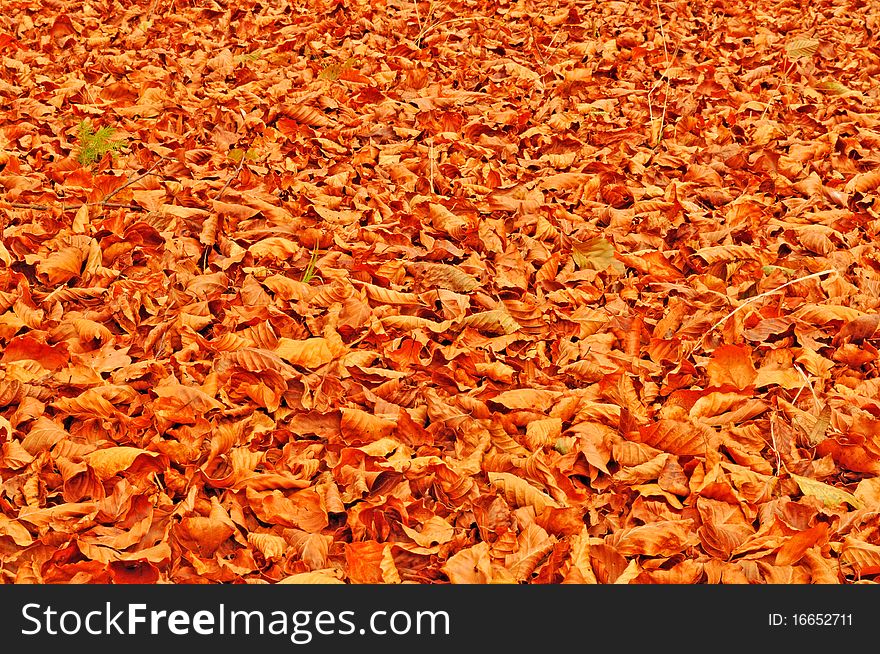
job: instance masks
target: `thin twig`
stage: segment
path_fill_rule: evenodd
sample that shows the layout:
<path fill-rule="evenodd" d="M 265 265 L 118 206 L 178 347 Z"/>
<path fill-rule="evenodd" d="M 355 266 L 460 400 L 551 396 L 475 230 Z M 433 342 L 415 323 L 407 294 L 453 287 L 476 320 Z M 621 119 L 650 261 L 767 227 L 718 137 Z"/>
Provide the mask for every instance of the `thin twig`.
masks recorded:
<path fill-rule="evenodd" d="M 758 300 L 778 292 L 784 288 L 799 282 L 823 276 L 837 273 L 837 269 L 829 269 L 798 278 L 785 283 L 769 291 L 759 294 L 748 299 L 710 327 L 704 334 L 700 340 L 701 343 L 714 329 L 722 324 L 736 313 L 750 304 Z"/>
<path fill-rule="evenodd" d="M 105 202 L 101 201 L 97 206 L 100 206 L 112 208 L 122 208 L 139 211 L 145 211 L 148 210 L 139 205 L 128 204 L 122 203 L 115 203 Z"/>
<path fill-rule="evenodd" d="M 651 105 L 651 97 L 654 92 L 660 88 L 665 77 L 667 86 L 657 139 L 657 144 L 661 140 L 665 125 L 665 121 L 669 97 L 670 87 L 668 75 L 671 69 L 673 63 L 681 47 L 681 42 L 679 42 L 672 57 L 670 58 L 667 46 L 667 42 L 663 20 L 659 0 L 656 3 L 658 14 L 658 19 L 664 53 L 664 57 L 666 62 L 666 69 L 659 79 L 654 85 L 648 93 L 647 99 L 649 112 L 649 118 L 652 132 L 654 123 L 653 109 Z"/>
<path fill-rule="evenodd" d="M 66 212 L 79 210 L 83 206 L 101 206 L 113 208 L 123 208 L 138 211 L 145 211 L 144 207 L 137 205 L 121 203 L 114 203 L 102 201 L 100 202 L 85 203 L 77 205 L 61 205 L 61 210 Z M 25 203 L 0 203 L 0 206 L 19 209 L 28 209 L 42 211 L 49 211 L 51 207 L 48 205 Z"/>
<path fill-rule="evenodd" d="M 217 195 L 214 199 L 215 201 L 219 201 L 228 187 L 238 177 L 246 162 L 247 158 L 246 154 L 250 149 L 250 144 L 247 149 L 245 149 L 241 159 L 235 170 L 234 175 L 228 179 Z"/>
<path fill-rule="evenodd" d="M 774 452 L 776 460 L 776 476 L 778 477 L 781 472 L 782 464 L 781 458 L 776 440 L 774 425 L 776 421 L 776 413 L 774 412 L 770 417 L 769 423 L 770 425 L 770 432 L 773 452 Z"/>
<path fill-rule="evenodd" d="M 503 28 L 509 27 L 503 22 L 490 16 L 472 16 L 470 17 L 460 17 L 439 22 L 426 26 L 424 30 L 418 35 L 416 42 L 421 44 L 421 40 L 427 36 L 430 32 L 439 27 L 446 26 L 452 24 L 464 22 L 472 22 L 482 20 L 487 20 L 491 22 L 495 22 Z"/>
<path fill-rule="evenodd" d="M 821 411 L 819 401 L 813 385 L 806 374 L 800 366 L 795 363 L 793 366 L 805 381 L 806 385 L 810 389 L 814 402 L 817 411 Z M 791 402 L 794 404 L 796 399 Z"/>
<path fill-rule="evenodd" d="M 158 0 L 153 0 L 150 7 L 144 22 L 150 22 L 155 9 L 158 2 Z"/>
<path fill-rule="evenodd" d="M 415 13 L 417 24 L 419 31 L 419 35 L 422 31 L 422 26 L 421 19 L 418 7 L 418 0 L 413 0 L 413 5 Z"/>
<path fill-rule="evenodd" d="M 665 31 L 661 11 L 659 0 L 656 0 L 656 5 L 658 13 L 658 19 L 666 62 L 668 67 L 670 61 L 668 52 L 667 48 Z"/>
<path fill-rule="evenodd" d="M 145 172 L 131 179 L 121 186 L 106 195 L 99 202 L 87 202 L 77 205 L 61 205 L 62 212 L 79 210 L 83 205 L 92 206 L 100 206 L 114 208 L 122 208 L 140 211 L 145 211 L 143 207 L 136 205 L 124 203 L 116 203 L 108 202 L 109 199 L 124 189 L 134 184 L 144 178 L 152 174 L 152 171 L 166 158 L 160 154 L 159 160 L 155 161 Z M 50 210 L 50 206 L 41 204 L 21 203 L 14 202 L 12 203 L 2 203 L 12 208 L 23 209 L 29 209 L 41 211 L 46 211 Z"/>
<path fill-rule="evenodd" d="M 133 178 L 118 188 L 103 197 L 101 202 L 102 204 L 125 188 L 150 175 L 155 168 L 166 158 L 162 155 L 159 155 L 159 160 L 155 161 L 144 173 Z"/>
<path fill-rule="evenodd" d="M 430 182 L 431 193 L 434 195 L 436 194 L 434 184 L 434 143 L 433 136 L 431 136 L 430 139 Z"/>

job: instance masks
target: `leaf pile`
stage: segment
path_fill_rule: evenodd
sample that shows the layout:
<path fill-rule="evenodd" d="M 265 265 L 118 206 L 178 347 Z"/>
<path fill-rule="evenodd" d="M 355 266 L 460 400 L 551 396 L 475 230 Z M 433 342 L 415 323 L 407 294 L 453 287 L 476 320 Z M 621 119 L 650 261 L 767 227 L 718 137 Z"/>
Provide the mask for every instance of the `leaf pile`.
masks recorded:
<path fill-rule="evenodd" d="M 595 1 L 305 2 L 96 0 L 87 4 L 7 0 L 0 22 L 0 230 L 0 579 L 7 583 L 301 583 L 856 583 L 880 575 L 880 415 L 877 337 L 880 278 L 877 190 L 880 185 L 877 20 L 868 3 Z M 87 165 L 78 160 L 82 123 L 110 130 L 121 147 Z"/>

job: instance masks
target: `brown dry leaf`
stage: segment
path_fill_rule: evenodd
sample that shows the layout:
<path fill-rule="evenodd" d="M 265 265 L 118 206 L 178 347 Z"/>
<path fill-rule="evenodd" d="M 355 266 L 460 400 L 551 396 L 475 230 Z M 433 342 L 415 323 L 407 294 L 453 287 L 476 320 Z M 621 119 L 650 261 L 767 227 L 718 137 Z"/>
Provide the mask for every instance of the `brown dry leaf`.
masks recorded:
<path fill-rule="evenodd" d="M 619 554 L 625 557 L 641 555 L 652 556 L 659 556 L 667 558 L 677 555 L 692 545 L 696 545 L 699 541 L 693 532 L 691 520 L 666 520 L 622 530 L 614 534 L 609 540 Z"/>
<path fill-rule="evenodd" d="M 516 581 L 521 582 L 527 579 L 534 571 L 538 565 L 548 554 L 556 540 L 548 535 L 546 531 L 535 523 L 531 523 L 517 536 L 517 547 L 516 551 L 504 557 L 504 568 L 509 571 Z"/>
<path fill-rule="evenodd" d="M 578 267 L 584 269 L 590 269 L 600 271 L 605 270 L 610 267 L 618 269 L 623 267 L 615 258 L 615 251 L 613 246 L 609 241 L 602 237 L 597 237 L 580 243 L 574 243 L 572 246 L 572 257 Z"/>
<path fill-rule="evenodd" d="M 406 534 L 415 542 L 421 546 L 426 548 L 430 548 L 434 545 L 442 545 L 448 542 L 452 539 L 454 533 L 454 529 L 446 520 L 439 516 L 434 516 L 425 522 L 419 530 L 402 525 L 400 526 Z"/>
<path fill-rule="evenodd" d="M 749 523 L 739 508 L 725 502 L 699 497 L 697 507 L 701 517 L 702 525 L 697 532 L 705 551 L 714 556 L 725 559 L 750 536 L 754 533 L 754 529 Z"/>
<path fill-rule="evenodd" d="M 785 566 L 795 564 L 804 556 L 807 551 L 818 543 L 823 545 L 828 532 L 828 527 L 827 523 L 819 523 L 813 527 L 797 533 L 788 539 L 782 547 L 777 552 L 774 565 L 781 566 Z"/>
<path fill-rule="evenodd" d="M 452 584 L 481 584 L 492 583 L 493 576 L 488 543 L 481 542 L 473 546 L 460 550 L 448 559 L 441 568 Z"/>
<path fill-rule="evenodd" d="M 864 193 L 880 187 L 880 169 L 879 169 L 855 175 L 849 180 L 844 188 L 845 191 L 849 193 L 855 192 Z"/>
<path fill-rule="evenodd" d="M 689 38 L 705 31 L 705 6 L 646 3 L 533 3 L 505 25 L 479 4 L 448 0 L 440 9 L 416 2 L 315 4 L 291 20 L 286 4 L 219 13 L 204 3 L 160 3 L 142 15 L 113 13 L 105 3 L 28 3 L 29 11 L 0 11 L 4 106 L 0 120 L 0 583 L 860 583 L 880 575 L 872 510 L 879 498 L 877 249 L 878 133 L 871 3 L 808 7 L 823 20 L 799 22 L 798 10 L 760 0 L 747 11 L 726 5 L 712 39 Z M 89 127 L 113 138 L 90 155 Z M 168 85 L 168 61 L 182 74 Z"/>
<path fill-rule="evenodd" d="M 281 337 L 273 351 L 281 358 L 292 364 L 311 369 L 318 368 L 332 361 L 335 356 L 327 339 L 320 337 L 297 340 Z"/>
<path fill-rule="evenodd" d="M 714 440 L 714 433 L 711 429 L 689 422 L 674 420 L 661 420 L 650 425 L 639 428 L 639 436 L 642 443 L 663 451 L 678 455 L 705 455 Z"/>
<path fill-rule="evenodd" d="M 871 544 L 849 535 L 844 538 L 843 545 L 840 552 L 840 557 L 843 562 L 850 566 L 860 575 L 872 575 L 880 572 L 880 545 Z"/>
<path fill-rule="evenodd" d="M 278 581 L 279 584 L 303 584 L 312 585 L 317 584 L 321 585 L 328 584 L 344 584 L 345 582 L 335 575 L 333 570 L 315 570 L 307 572 L 299 573 L 284 578 Z"/>
<path fill-rule="evenodd" d="M 560 508 L 560 504 L 549 495 L 533 486 L 528 482 L 512 474 L 504 472 L 489 472 L 488 477 L 491 484 L 501 490 L 508 502 L 514 507 L 531 506 L 539 513 L 548 508 Z"/>
<path fill-rule="evenodd" d="M 554 400 L 559 396 L 559 393 L 551 391 L 539 389 L 512 389 L 500 393 L 492 398 L 492 402 L 499 404 L 509 409 L 533 409 L 539 411 L 545 411 L 549 409 Z"/>
<path fill-rule="evenodd" d="M 710 384 L 714 386 L 722 386 L 727 383 L 732 384 L 736 389 L 742 390 L 752 385 L 757 377 L 757 371 L 752 361 L 750 349 L 744 346 L 724 345 L 714 350 L 710 361 L 707 367 L 707 372 Z"/>
<path fill-rule="evenodd" d="M 97 450 L 85 456 L 84 460 L 98 475 L 102 479 L 108 479 L 132 467 L 139 458 L 148 460 L 153 459 L 156 469 L 160 470 L 164 467 L 161 460 L 163 456 L 158 453 L 132 447 L 120 446 Z"/>
<path fill-rule="evenodd" d="M 362 410 L 343 408 L 341 414 L 340 430 L 343 437 L 349 442 L 368 442 L 377 441 L 390 435 L 395 431 L 395 423 L 387 419 L 372 415 Z"/>

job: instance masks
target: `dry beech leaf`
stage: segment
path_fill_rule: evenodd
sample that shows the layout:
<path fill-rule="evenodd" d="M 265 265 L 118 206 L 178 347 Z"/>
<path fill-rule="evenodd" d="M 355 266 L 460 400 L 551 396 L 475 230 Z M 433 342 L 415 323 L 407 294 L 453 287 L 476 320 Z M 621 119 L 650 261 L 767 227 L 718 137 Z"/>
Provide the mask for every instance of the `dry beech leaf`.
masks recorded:
<path fill-rule="evenodd" d="M 534 523 L 530 523 L 517 537 L 517 550 L 504 558 L 504 566 L 517 581 L 522 581 L 532 574 L 539 562 L 545 558 L 555 543 L 555 539 L 548 535 L 546 531 Z"/>
<path fill-rule="evenodd" d="M 508 502 L 517 507 L 528 506 L 533 506 L 538 513 L 547 508 L 560 508 L 560 504 L 549 495 L 533 486 L 528 482 L 512 474 L 503 472 L 489 472 L 488 476 L 490 483 L 502 491 Z"/>
<path fill-rule="evenodd" d="M 876 2 L 824 9 L 826 32 L 806 25 L 787 5 L 778 12 L 725 7 L 718 41 L 679 38 L 702 33 L 706 11 L 697 3 L 583 3 L 515 13 L 515 30 L 459 0 L 426 18 L 431 3 L 316 5 L 291 21 L 282 7 L 220 14 L 227 3 L 154 3 L 149 22 L 139 18 L 117 33 L 108 3 L 43 3 L 52 9 L 0 13 L 1 91 L 12 98 L 0 112 L 0 574 L 4 583 L 297 584 L 870 583 L 880 572 L 874 507 L 880 505 L 878 251 L 880 120 L 869 79 L 877 77 L 871 35 Z M 166 59 L 187 74 L 168 85 Z"/>
<path fill-rule="evenodd" d="M 789 476 L 796 481 L 801 491 L 805 495 L 813 497 L 821 500 L 826 506 L 834 508 L 838 507 L 843 504 L 847 504 L 857 509 L 862 507 L 861 501 L 851 493 L 816 480 L 789 473 Z"/>
<path fill-rule="evenodd" d="M 727 383 L 733 384 L 736 388 L 742 390 L 753 384 L 757 375 L 757 371 L 751 358 L 750 349 L 744 346 L 724 345 L 714 350 L 710 361 L 707 367 L 707 371 L 711 385 L 716 386 L 721 386 Z"/>
<path fill-rule="evenodd" d="M 342 408 L 341 415 L 340 430 L 343 438 L 370 442 L 379 440 L 394 433 L 396 425 L 391 421 L 371 414 L 359 409 Z"/>
<path fill-rule="evenodd" d="M 412 271 L 414 275 L 418 277 L 421 283 L 427 287 L 436 287 L 445 288 L 457 292 L 468 292 L 472 291 L 480 286 L 479 281 L 456 266 L 439 263 L 416 263 L 408 265 L 408 269 Z"/>
<path fill-rule="evenodd" d="M 774 564 L 778 566 L 791 565 L 798 562 L 806 553 L 809 549 L 817 544 L 820 540 L 824 540 L 828 533 L 828 524 L 823 522 L 791 536 L 777 552 Z"/>
<path fill-rule="evenodd" d="M 698 540 L 693 533 L 692 522 L 688 520 L 665 520 L 623 530 L 614 535 L 613 544 L 617 552 L 625 557 L 639 555 L 670 557 L 680 553 L 688 547 L 697 544 Z"/>
<path fill-rule="evenodd" d="M 841 550 L 840 557 L 843 562 L 855 569 L 858 574 L 865 575 L 873 575 L 880 571 L 880 545 L 865 542 L 851 536 L 846 536 L 843 542 L 843 546 Z"/>
<path fill-rule="evenodd" d="M 614 247 L 609 241 L 602 237 L 597 237 L 583 242 L 573 244 L 572 249 L 572 255 L 573 259 L 579 268 L 585 268 L 600 271 L 605 270 L 610 267 L 622 267 L 620 263 L 615 260 L 614 253 Z"/>
<path fill-rule="evenodd" d="M 334 359 L 334 354 L 327 340 L 321 337 L 304 339 L 299 341 L 282 337 L 274 349 L 274 353 L 291 364 L 312 369 L 321 367 Z"/>
<path fill-rule="evenodd" d="M 428 548 L 436 544 L 441 545 L 447 543 L 452 539 L 454 532 L 453 527 L 445 520 L 438 516 L 434 516 L 424 523 L 419 531 L 404 525 L 400 525 L 404 532 L 418 544 L 423 547 Z"/>
<path fill-rule="evenodd" d="M 334 570 L 315 570 L 291 575 L 280 580 L 276 583 L 283 584 L 307 584 L 305 585 L 342 584 L 346 583 L 336 575 Z"/>
<path fill-rule="evenodd" d="M 521 327 L 507 312 L 500 310 L 485 311 L 487 312 L 476 313 L 469 315 L 457 322 L 457 327 L 469 327 L 476 330 L 490 334 L 511 334 L 521 329 Z"/>
<path fill-rule="evenodd" d="M 786 44 L 785 48 L 788 59 L 794 59 L 811 56 L 815 54 L 822 42 L 815 39 L 796 39 Z"/>
<path fill-rule="evenodd" d="M 492 398 L 492 402 L 499 404 L 509 409 L 534 409 L 540 411 L 548 410 L 558 396 L 558 393 L 550 391 L 538 389 L 513 389 L 501 393 Z"/>
<path fill-rule="evenodd" d="M 712 430 L 694 423 L 674 420 L 662 420 L 644 427 L 640 427 L 639 432 L 641 442 L 654 448 L 678 455 L 698 455 L 705 454 L 714 434 Z"/>
<path fill-rule="evenodd" d="M 133 447 L 120 446 L 97 450 L 85 456 L 85 460 L 101 479 L 108 479 L 130 468 L 139 457 L 147 459 L 155 459 L 161 456 L 160 454 Z"/>
<path fill-rule="evenodd" d="M 290 122 L 294 122 L 319 127 L 329 127 L 333 125 L 333 121 L 326 115 L 322 113 L 315 108 L 303 105 L 297 105 L 295 106 L 285 106 L 282 111 L 286 117 L 279 119 L 278 124 L 279 129 L 282 133 L 295 132 L 296 130 L 291 128 Z"/>
<path fill-rule="evenodd" d="M 880 186 L 880 169 L 879 169 L 855 175 L 847 183 L 843 190 L 849 193 L 856 192 L 863 193 L 872 191 Z"/>
<path fill-rule="evenodd" d="M 282 537 L 270 534 L 252 532 L 248 534 L 247 538 L 249 543 L 253 545 L 256 549 L 260 551 L 266 560 L 279 560 L 283 558 L 288 548 L 287 541 Z"/>
<path fill-rule="evenodd" d="M 493 576 L 488 543 L 481 542 L 476 545 L 459 551 L 449 558 L 443 566 L 442 570 L 453 584 L 484 584 L 493 582 Z"/>

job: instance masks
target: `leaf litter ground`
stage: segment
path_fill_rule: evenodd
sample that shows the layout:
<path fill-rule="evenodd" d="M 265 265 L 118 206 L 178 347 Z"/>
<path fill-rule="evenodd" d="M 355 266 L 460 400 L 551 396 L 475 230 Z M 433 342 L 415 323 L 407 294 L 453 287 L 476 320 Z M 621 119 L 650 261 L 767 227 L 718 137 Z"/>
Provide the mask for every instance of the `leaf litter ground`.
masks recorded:
<path fill-rule="evenodd" d="M 876 3 L 815 2 L 347 2 L 99 1 L 87 3 L 6 1 L 1 19 L 0 212 L 0 575 L 4 582 L 747 583 L 853 583 L 874 581 L 880 570 L 880 415 L 877 340 L 880 259 L 877 252 L 880 125 Z"/>

